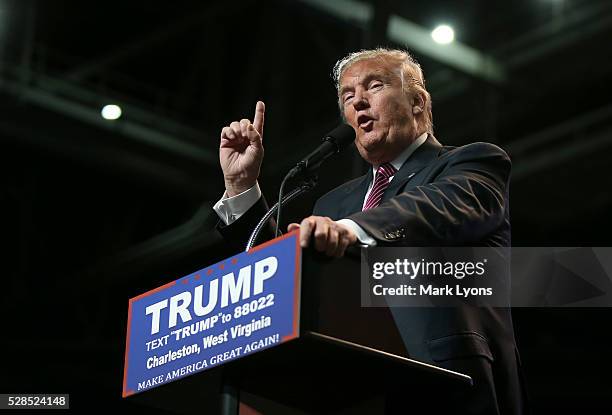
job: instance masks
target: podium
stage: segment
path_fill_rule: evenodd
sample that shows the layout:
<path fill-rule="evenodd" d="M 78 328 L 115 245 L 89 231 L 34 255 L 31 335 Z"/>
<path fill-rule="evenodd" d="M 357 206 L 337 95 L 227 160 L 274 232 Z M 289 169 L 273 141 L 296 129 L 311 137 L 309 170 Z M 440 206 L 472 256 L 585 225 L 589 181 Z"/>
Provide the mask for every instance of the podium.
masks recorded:
<path fill-rule="evenodd" d="M 301 269 L 299 276 L 299 336 L 290 340 L 143 392 L 127 397 L 135 402 L 177 413 L 238 415 L 241 401 L 253 409 L 242 413 L 283 414 L 367 414 L 385 413 L 385 406 L 406 407 L 406 413 L 417 413 L 443 407 L 443 395 L 450 394 L 460 395 L 471 387 L 471 377 L 414 359 L 388 308 L 361 308 L 360 283 L 360 264 L 358 252 L 340 259 L 331 259 L 306 248 L 299 253 Z"/>

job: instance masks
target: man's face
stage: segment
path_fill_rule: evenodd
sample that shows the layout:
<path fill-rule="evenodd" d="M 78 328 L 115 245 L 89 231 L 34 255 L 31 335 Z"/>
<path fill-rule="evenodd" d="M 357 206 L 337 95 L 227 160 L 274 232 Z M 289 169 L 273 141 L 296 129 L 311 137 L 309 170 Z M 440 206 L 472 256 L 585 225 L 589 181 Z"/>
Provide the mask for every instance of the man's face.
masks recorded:
<path fill-rule="evenodd" d="M 355 63 L 345 70 L 340 79 L 340 99 L 346 120 L 356 131 L 356 146 L 362 157 L 371 164 L 376 165 L 394 160 L 417 136 L 417 123 L 413 115 L 413 102 L 402 89 L 399 64 L 380 59 L 365 59 Z"/>

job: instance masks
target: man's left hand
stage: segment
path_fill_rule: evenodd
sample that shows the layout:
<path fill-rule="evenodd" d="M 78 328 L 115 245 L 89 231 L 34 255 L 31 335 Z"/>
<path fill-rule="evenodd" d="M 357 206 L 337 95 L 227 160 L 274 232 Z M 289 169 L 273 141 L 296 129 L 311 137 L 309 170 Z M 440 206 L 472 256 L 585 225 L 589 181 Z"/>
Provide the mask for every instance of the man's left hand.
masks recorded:
<path fill-rule="evenodd" d="M 292 231 L 296 229 L 300 229 L 300 245 L 304 248 L 308 247 L 311 235 L 313 236 L 315 249 L 329 256 L 342 257 L 347 247 L 354 244 L 358 241 L 357 236 L 351 229 L 339 224 L 328 217 L 315 216 L 311 216 L 302 220 L 301 224 L 291 223 L 288 227 L 288 231 Z"/>

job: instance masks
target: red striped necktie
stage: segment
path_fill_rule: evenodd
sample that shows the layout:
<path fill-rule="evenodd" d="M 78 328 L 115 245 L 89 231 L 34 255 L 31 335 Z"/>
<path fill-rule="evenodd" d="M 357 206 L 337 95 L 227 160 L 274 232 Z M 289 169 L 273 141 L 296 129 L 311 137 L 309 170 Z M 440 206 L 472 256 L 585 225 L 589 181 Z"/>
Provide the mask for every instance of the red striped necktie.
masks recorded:
<path fill-rule="evenodd" d="M 362 210 L 364 211 L 378 206 L 380 203 L 384 192 L 388 187 L 390 182 L 389 179 L 390 177 L 394 176 L 397 171 L 390 163 L 384 163 L 378 167 L 375 177 L 374 183 L 370 193 Z"/>

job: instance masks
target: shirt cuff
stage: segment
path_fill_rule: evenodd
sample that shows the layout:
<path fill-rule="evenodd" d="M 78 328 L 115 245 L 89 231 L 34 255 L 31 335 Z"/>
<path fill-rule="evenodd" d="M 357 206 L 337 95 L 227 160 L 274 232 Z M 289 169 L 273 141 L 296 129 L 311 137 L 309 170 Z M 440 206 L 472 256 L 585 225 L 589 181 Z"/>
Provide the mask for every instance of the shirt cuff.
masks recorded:
<path fill-rule="evenodd" d="M 237 220 L 253 206 L 262 195 L 258 182 L 249 189 L 239 194 L 232 197 L 227 197 L 227 192 L 224 192 L 222 197 L 213 207 L 213 208 L 222 221 L 228 226 Z"/>
<path fill-rule="evenodd" d="M 337 224 L 343 225 L 349 228 L 356 234 L 358 239 L 360 243 L 369 247 L 377 246 L 376 240 L 371 236 L 360 226 L 357 223 L 350 219 L 340 219 L 340 220 L 336 221 Z"/>

